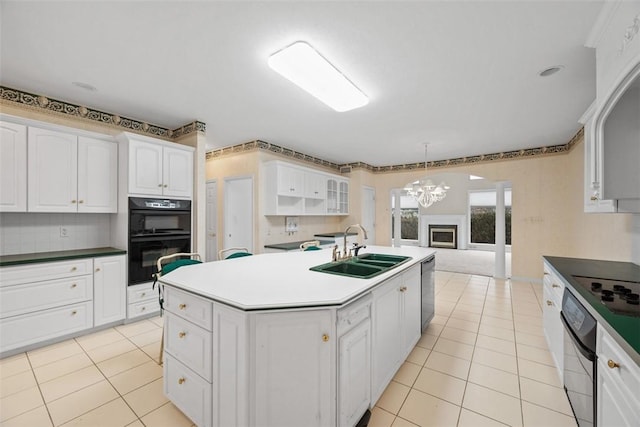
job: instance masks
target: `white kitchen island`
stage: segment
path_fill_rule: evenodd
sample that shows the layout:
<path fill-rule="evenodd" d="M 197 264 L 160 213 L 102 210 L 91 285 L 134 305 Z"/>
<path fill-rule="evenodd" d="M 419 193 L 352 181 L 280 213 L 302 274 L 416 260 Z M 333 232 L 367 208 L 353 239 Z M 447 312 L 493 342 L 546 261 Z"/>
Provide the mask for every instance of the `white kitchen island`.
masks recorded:
<path fill-rule="evenodd" d="M 434 250 L 416 247 L 393 248 L 368 246 L 365 252 L 410 256 L 409 261 L 370 279 L 362 279 L 310 271 L 311 267 L 332 261 L 330 250 L 257 255 L 182 267 L 162 277 L 165 299 L 164 390 L 169 399 L 199 426 L 353 426 L 377 400 L 420 337 L 421 295 L 421 276 L 420 263 L 433 255 Z"/>

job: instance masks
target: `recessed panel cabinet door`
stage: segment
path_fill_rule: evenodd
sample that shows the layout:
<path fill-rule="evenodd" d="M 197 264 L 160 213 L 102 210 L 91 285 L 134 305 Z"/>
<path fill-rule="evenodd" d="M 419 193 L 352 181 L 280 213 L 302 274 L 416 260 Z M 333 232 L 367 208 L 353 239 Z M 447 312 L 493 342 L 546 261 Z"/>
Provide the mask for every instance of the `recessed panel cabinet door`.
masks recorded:
<path fill-rule="evenodd" d="M 126 295 L 127 289 L 125 269 L 125 256 L 119 255 L 120 256 L 102 257 L 94 258 L 94 326 L 97 326 L 124 319 L 126 315 Z"/>
<path fill-rule="evenodd" d="M 332 333 L 331 310 L 319 310 L 315 311 L 261 314 L 255 316 L 255 401 L 250 424 L 255 425 L 274 426 L 309 427 L 335 425 L 335 407 L 331 398 L 335 393 L 334 379 L 336 370 L 332 368 L 332 355 L 335 351 L 335 338 Z"/>
<path fill-rule="evenodd" d="M 169 147 L 164 147 L 163 160 L 163 195 L 167 196 L 186 197 L 191 197 L 192 193 L 193 175 L 193 154 L 191 151 L 176 149 Z"/>
<path fill-rule="evenodd" d="M 0 211 L 5 212 L 26 212 L 27 208 L 27 128 L 23 125 L 5 122 L 0 122 Z"/>
<path fill-rule="evenodd" d="M 163 195 L 162 178 L 163 146 L 136 140 L 131 140 L 129 144 L 129 194 Z"/>
<path fill-rule="evenodd" d="M 77 212 L 77 136 L 65 133 L 30 127 L 28 131 L 28 212 Z"/>
<path fill-rule="evenodd" d="M 113 213 L 117 212 L 117 144 L 110 142 L 84 137 L 79 137 L 78 146 L 78 212 L 92 212 Z"/>

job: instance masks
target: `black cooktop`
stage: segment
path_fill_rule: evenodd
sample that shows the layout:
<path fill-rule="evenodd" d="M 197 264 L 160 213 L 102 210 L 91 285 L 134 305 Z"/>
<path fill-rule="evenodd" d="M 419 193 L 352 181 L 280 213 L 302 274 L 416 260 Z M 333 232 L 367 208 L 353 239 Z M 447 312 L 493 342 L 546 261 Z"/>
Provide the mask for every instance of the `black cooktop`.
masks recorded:
<path fill-rule="evenodd" d="M 638 317 L 640 317 L 640 282 L 615 280 L 580 276 L 573 275 L 574 279 L 589 292 L 599 298 L 600 302 L 608 308 L 612 312 L 616 314 Z"/>

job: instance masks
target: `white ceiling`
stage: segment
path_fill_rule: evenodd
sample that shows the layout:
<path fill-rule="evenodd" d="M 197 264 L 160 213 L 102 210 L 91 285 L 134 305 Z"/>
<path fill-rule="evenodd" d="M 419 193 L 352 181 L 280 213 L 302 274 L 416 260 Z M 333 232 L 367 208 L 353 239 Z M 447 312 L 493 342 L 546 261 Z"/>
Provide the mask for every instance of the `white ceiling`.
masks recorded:
<path fill-rule="evenodd" d="M 0 84 L 174 129 L 195 119 L 206 123 L 209 148 L 218 148 L 259 139 L 338 163 L 361 161 L 377 166 L 424 161 L 424 143 L 429 142 L 429 161 L 565 143 L 580 129 L 578 119 L 595 98 L 595 51 L 583 46 L 603 1 L 490 1 L 264 2 L 143 2 L 139 1 L 83 2 L 15 2 L 1 1 L 1 43 Z M 298 39 L 308 41 L 369 96 L 368 106 L 338 114 L 268 68 L 267 56 Z M 544 79 L 537 73 L 553 65 L 564 65 L 564 70 Z M 98 89 L 92 93 L 70 84 L 75 81 L 91 84 Z"/>

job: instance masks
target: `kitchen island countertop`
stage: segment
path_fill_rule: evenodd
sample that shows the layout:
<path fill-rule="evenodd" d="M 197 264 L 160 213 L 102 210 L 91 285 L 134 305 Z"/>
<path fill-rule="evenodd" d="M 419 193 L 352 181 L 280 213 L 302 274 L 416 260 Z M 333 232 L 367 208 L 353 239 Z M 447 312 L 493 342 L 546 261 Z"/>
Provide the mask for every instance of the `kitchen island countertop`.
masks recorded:
<path fill-rule="evenodd" d="M 433 255 L 435 251 L 429 248 L 413 247 L 391 247 L 369 246 L 365 253 L 378 253 L 411 256 L 409 261 L 370 279 L 355 278 L 312 271 L 308 268 L 331 262 L 331 251 L 301 251 L 281 253 L 263 254 L 181 267 L 162 277 L 161 282 L 222 303 L 244 310 L 257 310 L 304 307 L 334 306 L 343 305 L 366 292 L 382 282 Z"/>

